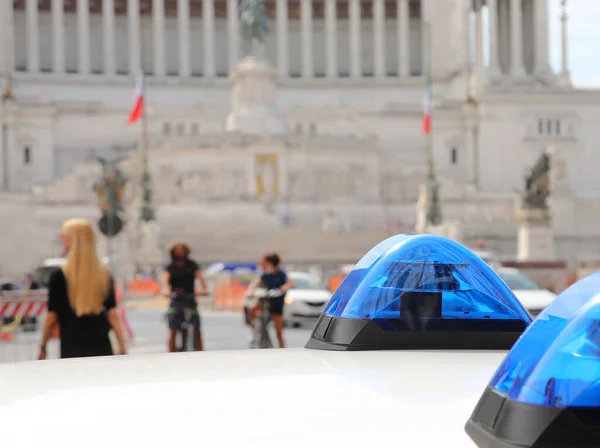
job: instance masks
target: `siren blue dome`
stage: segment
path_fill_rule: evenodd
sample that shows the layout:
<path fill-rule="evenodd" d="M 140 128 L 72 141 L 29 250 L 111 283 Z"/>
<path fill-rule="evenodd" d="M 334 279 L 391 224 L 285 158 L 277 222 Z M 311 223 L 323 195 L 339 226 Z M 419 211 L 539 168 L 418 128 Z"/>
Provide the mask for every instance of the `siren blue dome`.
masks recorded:
<path fill-rule="evenodd" d="M 600 273 L 595 273 L 577 282 L 557 297 L 538 317 L 522 336 L 510 352 L 492 379 L 490 386 L 510 399 L 523 403 L 554 407 L 585 406 L 600 407 Z"/>
<path fill-rule="evenodd" d="M 600 446 L 600 273 L 596 273 L 577 282 L 557 297 L 538 317 L 523 334 L 508 354 L 480 399 L 465 427 L 466 431 L 479 448 L 538 448 L 561 447 L 584 448 Z"/>
<path fill-rule="evenodd" d="M 463 321 L 511 321 L 518 320 L 527 325 L 532 319 L 509 288 L 485 262 L 465 247 L 449 239 L 433 235 L 397 235 L 386 240 L 376 246 L 360 260 L 335 292 L 324 313 L 339 318 L 368 319 L 379 319 L 396 317 L 403 312 L 402 298 L 409 294 L 418 294 L 421 300 L 435 302 L 433 295 L 441 297 L 441 319 Z M 465 329 L 464 325 L 458 324 L 452 327 L 457 332 Z M 496 330 L 500 327 L 491 325 L 487 328 Z"/>
<path fill-rule="evenodd" d="M 331 350 L 455 349 L 509 350 L 531 322 L 531 318 L 509 288 L 484 261 L 459 243 L 440 236 L 407 234 L 392 237 L 377 245 L 359 261 L 337 289 L 319 319 L 307 344 L 307 348 Z"/>

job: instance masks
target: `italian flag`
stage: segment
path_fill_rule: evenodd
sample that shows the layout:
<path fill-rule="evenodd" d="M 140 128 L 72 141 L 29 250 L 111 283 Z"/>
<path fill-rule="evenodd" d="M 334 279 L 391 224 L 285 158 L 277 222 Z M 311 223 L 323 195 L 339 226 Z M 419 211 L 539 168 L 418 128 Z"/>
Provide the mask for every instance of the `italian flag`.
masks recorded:
<path fill-rule="evenodd" d="M 133 105 L 131 110 L 129 114 L 128 124 L 132 124 L 136 122 L 142 118 L 144 105 L 144 96 L 143 92 L 144 82 L 144 75 L 142 71 L 137 80 L 133 100 Z"/>
<path fill-rule="evenodd" d="M 431 84 L 431 77 L 428 73 L 426 76 L 425 94 L 424 99 L 423 124 L 423 131 L 424 135 L 429 135 L 431 128 L 431 89 L 432 91 Z"/>

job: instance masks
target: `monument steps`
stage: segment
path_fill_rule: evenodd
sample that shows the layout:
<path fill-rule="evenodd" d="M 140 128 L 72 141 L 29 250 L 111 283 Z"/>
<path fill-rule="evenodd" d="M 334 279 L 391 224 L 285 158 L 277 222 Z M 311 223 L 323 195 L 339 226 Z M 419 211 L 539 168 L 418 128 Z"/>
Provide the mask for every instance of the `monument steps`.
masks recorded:
<path fill-rule="evenodd" d="M 358 261 L 370 248 L 390 235 L 383 230 L 361 230 L 326 232 L 319 228 L 281 228 L 277 229 L 256 230 L 239 228 L 237 232 L 230 232 L 219 234 L 219 238 L 198 232 L 186 232 L 180 229 L 180 239 L 189 243 L 193 249 L 196 258 L 204 262 L 227 261 L 236 262 L 257 260 L 264 253 L 270 251 L 276 251 L 288 262 L 319 262 L 328 263 L 332 262 L 351 263 Z"/>

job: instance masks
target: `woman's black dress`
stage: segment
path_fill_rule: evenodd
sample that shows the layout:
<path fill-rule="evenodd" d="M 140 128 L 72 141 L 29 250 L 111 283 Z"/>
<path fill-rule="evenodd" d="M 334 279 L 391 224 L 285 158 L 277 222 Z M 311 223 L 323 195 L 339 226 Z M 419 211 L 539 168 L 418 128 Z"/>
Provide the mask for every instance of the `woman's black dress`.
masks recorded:
<path fill-rule="evenodd" d="M 110 325 L 106 313 L 109 310 L 116 307 L 114 287 L 112 280 L 108 295 L 104 303 L 105 310 L 99 315 L 88 315 L 77 317 L 69 302 L 66 278 L 61 268 L 51 274 L 48 285 L 48 310 L 57 314 L 60 327 L 61 358 L 69 358 L 99 356 L 107 356 L 113 354 L 112 348 L 109 337 Z"/>

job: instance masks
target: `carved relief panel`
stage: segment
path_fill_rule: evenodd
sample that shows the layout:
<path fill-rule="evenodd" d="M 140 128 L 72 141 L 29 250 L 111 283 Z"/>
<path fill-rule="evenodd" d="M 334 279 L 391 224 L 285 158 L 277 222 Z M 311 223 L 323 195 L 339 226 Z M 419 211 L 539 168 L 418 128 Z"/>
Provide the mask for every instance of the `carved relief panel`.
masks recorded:
<path fill-rule="evenodd" d="M 302 169 L 296 169 L 291 171 L 288 178 L 289 186 L 289 194 L 292 199 L 317 201 L 321 202 L 330 200 L 343 199 L 363 199 L 367 197 L 365 190 L 366 186 L 370 180 L 368 170 L 364 166 L 358 165 L 349 165 L 335 166 L 311 164 Z"/>

